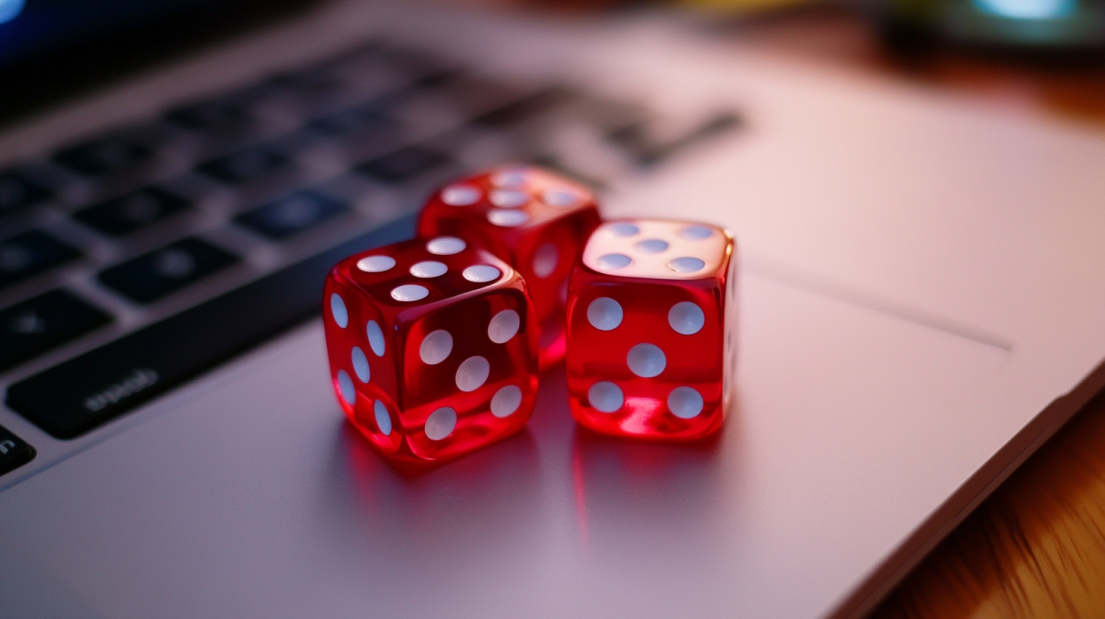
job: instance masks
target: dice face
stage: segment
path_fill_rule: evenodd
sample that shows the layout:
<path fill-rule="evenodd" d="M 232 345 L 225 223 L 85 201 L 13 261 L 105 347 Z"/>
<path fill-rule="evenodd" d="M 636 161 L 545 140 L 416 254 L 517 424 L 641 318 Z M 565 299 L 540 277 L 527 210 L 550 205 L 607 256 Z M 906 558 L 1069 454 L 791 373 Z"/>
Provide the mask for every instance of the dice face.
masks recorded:
<path fill-rule="evenodd" d="M 513 266 L 524 277 L 534 305 L 540 330 L 540 367 L 544 369 L 560 361 L 565 353 L 564 323 L 568 278 L 588 236 L 600 221 L 594 197 L 585 188 L 544 170 L 527 166 L 510 166 L 446 185 L 431 198 L 421 213 L 418 228 L 422 236 L 447 235 L 464 236 L 488 249 Z"/>
<path fill-rule="evenodd" d="M 719 227 L 697 223 L 651 220 L 624 220 L 605 223 L 593 232 L 571 277 L 568 314 L 567 369 L 572 415 L 584 426 L 606 434 L 664 440 L 695 440 L 717 431 L 723 423 L 731 389 L 730 380 L 735 361 L 735 266 L 733 237 Z"/>
<path fill-rule="evenodd" d="M 532 413 L 537 387 L 537 327 L 523 279 L 510 267 L 490 253 L 454 236 L 400 242 L 347 258 L 333 268 L 324 287 L 324 324 L 332 380 L 337 398 L 348 418 L 386 458 L 401 467 L 419 467 L 459 456 L 520 431 Z"/>

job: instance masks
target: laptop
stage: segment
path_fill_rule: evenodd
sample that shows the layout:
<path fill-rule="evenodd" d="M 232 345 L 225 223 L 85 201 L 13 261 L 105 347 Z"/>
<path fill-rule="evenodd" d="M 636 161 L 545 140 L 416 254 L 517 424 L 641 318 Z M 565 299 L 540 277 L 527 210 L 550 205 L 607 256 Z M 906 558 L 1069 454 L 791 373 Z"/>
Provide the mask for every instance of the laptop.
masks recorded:
<path fill-rule="evenodd" d="M 649 11 L 589 19 L 479 10 L 445 5 L 343 1 L 309 2 L 0 1 L 0 51 L 9 114 L 0 135 L 0 565 L 0 617 L 858 617 L 864 615 L 967 513 L 1103 386 L 1105 346 L 1105 134 L 1069 121 L 992 108 L 942 91 L 792 62 L 703 32 L 678 15 Z M 720 436 L 701 444 L 669 445 L 606 439 L 581 430 L 570 419 L 563 369 L 542 374 L 537 408 L 526 430 L 508 440 L 417 476 L 390 468 L 344 420 L 329 382 L 320 315 L 322 277 L 340 257 L 413 235 L 413 215 L 434 188 L 451 178 L 506 162 L 535 162 L 599 190 L 606 216 L 675 217 L 717 222 L 735 233 L 739 266 L 738 347 L 734 402 Z"/>

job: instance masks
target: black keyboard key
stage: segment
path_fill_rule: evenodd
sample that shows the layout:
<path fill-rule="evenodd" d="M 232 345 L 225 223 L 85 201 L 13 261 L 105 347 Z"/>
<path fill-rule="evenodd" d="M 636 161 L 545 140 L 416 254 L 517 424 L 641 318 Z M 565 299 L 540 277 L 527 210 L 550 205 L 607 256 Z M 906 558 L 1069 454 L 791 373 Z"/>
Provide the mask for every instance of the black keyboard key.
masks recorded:
<path fill-rule="evenodd" d="M 0 289 L 76 259 L 83 255 L 79 251 L 43 232 L 36 230 L 32 230 L 0 241 Z"/>
<path fill-rule="evenodd" d="M 15 171 L 2 171 L 0 175 L 0 219 L 6 215 L 41 202 L 50 197 L 50 192 Z"/>
<path fill-rule="evenodd" d="M 154 154 L 152 150 L 140 142 L 122 137 L 111 136 L 83 143 L 57 153 L 52 158 L 54 162 L 81 175 L 91 177 L 101 177 L 114 175 L 134 169 L 153 160 Z"/>
<path fill-rule="evenodd" d="M 576 95 L 570 89 L 558 87 L 551 87 L 510 102 L 473 117 L 471 122 L 477 125 L 490 128 L 500 128 L 516 124 L 537 116 L 571 101 Z"/>
<path fill-rule="evenodd" d="M 330 148 L 339 150 L 348 160 L 361 161 L 390 152 L 402 146 L 405 138 L 402 123 L 381 111 L 391 103 L 387 97 L 363 106 L 319 119 L 308 124 L 307 130 L 330 142 Z"/>
<path fill-rule="evenodd" d="M 172 110 L 166 113 L 164 118 L 175 125 L 190 131 L 214 134 L 241 133 L 250 130 L 256 123 L 256 119 L 251 113 L 241 106 L 232 102 L 215 100 L 197 103 Z"/>
<path fill-rule="evenodd" d="M 399 123 L 382 112 L 379 105 L 373 104 L 359 107 L 316 120 L 308 124 L 308 129 L 327 137 L 340 138 L 355 137 L 359 140 L 380 141 L 395 141 L 398 137 L 400 129 Z"/>
<path fill-rule="evenodd" d="M 116 237 L 126 235 L 140 230 L 157 223 L 175 214 L 191 209 L 193 205 L 190 201 L 156 187 L 146 187 L 121 197 L 79 211 L 72 216 L 82 223 L 106 235 Z"/>
<path fill-rule="evenodd" d="M 529 159 L 529 162 L 535 165 L 546 168 L 558 173 L 587 187 L 598 193 L 610 186 L 608 182 L 599 177 L 583 173 L 567 165 L 558 157 L 551 155 L 540 155 Z"/>
<path fill-rule="evenodd" d="M 207 176 L 231 185 L 240 185 L 254 182 L 264 178 L 269 178 L 288 170 L 294 165 L 291 159 L 280 149 L 272 145 L 262 145 L 242 150 L 227 156 L 218 158 L 199 165 L 196 169 Z"/>
<path fill-rule="evenodd" d="M 36 451 L 28 444 L 5 428 L 0 427 L 0 475 L 10 472 L 30 462 L 36 456 Z"/>
<path fill-rule="evenodd" d="M 453 76 L 459 73 L 452 66 L 441 59 L 425 52 L 413 49 L 390 46 L 379 46 L 373 50 L 373 56 L 393 69 L 405 74 L 418 82 L 440 82 L 445 75 Z"/>
<path fill-rule="evenodd" d="M 356 252 L 413 237 L 416 220 L 411 216 L 360 237 L 145 328 L 10 386 L 7 393 L 6 405 L 57 438 L 74 438 L 132 409 L 319 312 L 324 278 L 337 261 Z"/>
<path fill-rule="evenodd" d="M 468 118 L 482 114 L 520 100 L 526 96 L 526 92 L 508 84 L 478 76 L 461 73 L 449 73 L 431 82 L 432 86 L 425 88 L 425 92 L 439 98 Z"/>
<path fill-rule="evenodd" d="M 457 78 L 462 73 L 458 70 L 452 69 L 441 69 L 422 73 L 413 79 L 410 89 L 413 92 L 420 89 L 425 90 L 431 90 L 441 88 Z"/>
<path fill-rule="evenodd" d="M 108 314 L 63 290 L 53 290 L 0 311 L 0 370 L 7 369 L 112 322 L 112 317 Z"/>
<path fill-rule="evenodd" d="M 646 124 L 638 123 L 614 130 L 607 134 L 606 139 L 625 150 L 642 168 L 655 165 L 696 142 L 738 128 L 741 123 L 740 117 L 733 113 L 726 112 L 713 115 L 683 135 L 662 142 L 651 137 Z"/>
<path fill-rule="evenodd" d="M 369 41 L 360 44 L 353 48 L 314 63 L 303 70 L 308 71 L 325 71 L 345 65 L 352 64 L 356 65 L 366 60 L 372 60 L 378 53 L 381 48 L 380 44 L 375 41 Z"/>
<path fill-rule="evenodd" d="M 186 238 L 162 248 L 142 255 L 102 271 L 97 278 L 104 284 L 138 303 L 148 303 L 158 300 L 240 261 L 237 256 L 195 238 Z"/>
<path fill-rule="evenodd" d="M 311 229 L 348 210 L 346 206 L 334 200 L 311 191 L 301 191 L 234 217 L 237 223 L 274 240 L 282 240 Z"/>
<path fill-rule="evenodd" d="M 608 134 L 624 128 L 646 123 L 652 114 L 644 105 L 630 101 L 602 99 L 581 95 L 573 108 L 576 118 L 590 125 L 603 134 Z"/>
<path fill-rule="evenodd" d="M 296 117 L 313 116 L 353 103 L 357 98 L 357 92 L 353 84 L 340 76 L 325 70 L 305 70 L 284 73 L 271 77 L 255 89 L 253 94 L 259 107 L 282 116 L 290 113 Z"/>
<path fill-rule="evenodd" d="M 452 161 L 448 155 L 422 147 L 411 146 L 405 147 L 383 156 L 357 166 L 355 170 L 378 181 L 388 184 L 400 184 L 410 181 L 431 171 L 444 166 Z"/>
<path fill-rule="evenodd" d="M 345 90 L 347 84 L 338 77 L 322 71 L 308 71 L 283 72 L 270 78 L 262 85 L 263 89 L 277 91 L 295 96 L 309 99 L 333 96 Z"/>

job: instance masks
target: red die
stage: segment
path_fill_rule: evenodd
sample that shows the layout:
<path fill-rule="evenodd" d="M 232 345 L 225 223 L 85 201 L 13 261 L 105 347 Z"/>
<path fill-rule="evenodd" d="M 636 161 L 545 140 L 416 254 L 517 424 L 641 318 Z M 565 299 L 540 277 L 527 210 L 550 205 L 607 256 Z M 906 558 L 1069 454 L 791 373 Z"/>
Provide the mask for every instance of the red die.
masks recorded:
<path fill-rule="evenodd" d="M 572 415 L 585 427 L 608 434 L 657 439 L 686 440 L 701 438 L 721 428 L 728 402 L 735 349 L 733 340 L 734 318 L 726 315 L 735 301 L 735 275 L 734 242 L 729 232 L 713 226 L 686 222 L 651 220 L 624 220 L 605 223 L 590 236 L 581 261 L 572 272 L 568 313 L 567 369 Z"/>
<path fill-rule="evenodd" d="M 512 265 L 523 275 L 528 286 L 540 326 L 540 368 L 544 369 L 560 361 L 565 351 L 564 321 L 568 278 L 573 264 L 577 262 L 587 237 L 601 221 L 594 198 L 585 188 L 541 169 L 525 166 L 514 166 L 475 176 L 446 186 L 429 201 L 421 213 L 418 229 L 422 236 L 455 235 L 472 239 Z"/>
<path fill-rule="evenodd" d="M 402 242 L 349 257 L 333 267 L 324 287 L 324 324 L 333 385 L 345 414 L 387 458 L 400 465 L 428 464 L 462 455 L 519 431 L 528 421 L 536 398 L 537 335 L 533 312 L 522 277 L 495 256 L 452 236 Z"/>

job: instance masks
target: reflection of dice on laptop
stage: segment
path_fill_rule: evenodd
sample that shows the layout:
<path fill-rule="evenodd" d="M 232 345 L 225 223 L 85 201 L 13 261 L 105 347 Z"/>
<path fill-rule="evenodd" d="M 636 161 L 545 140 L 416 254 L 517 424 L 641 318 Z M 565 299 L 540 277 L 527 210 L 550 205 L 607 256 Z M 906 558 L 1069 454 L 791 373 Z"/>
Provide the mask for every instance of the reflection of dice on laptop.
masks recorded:
<path fill-rule="evenodd" d="M 734 238 L 726 231 L 710 225 L 664 220 L 620 220 L 601 225 L 589 238 L 581 261 L 572 272 L 569 300 L 567 368 L 572 411 L 579 424 L 609 434 L 659 439 L 697 439 L 720 429 L 729 397 L 731 369 L 735 359 L 734 322 L 730 308 L 735 302 Z"/>
<path fill-rule="evenodd" d="M 468 453 L 520 430 L 528 420 L 535 401 L 537 382 L 537 336 L 533 312 L 522 277 L 506 264 L 455 236 L 402 242 L 346 258 L 332 269 L 324 289 L 325 331 L 334 389 L 347 416 L 385 457 L 402 466 L 429 464 Z"/>
<path fill-rule="evenodd" d="M 540 367 L 546 368 L 560 361 L 565 349 L 564 324 L 567 282 L 572 266 L 578 259 L 587 235 L 601 222 L 595 200 L 591 193 L 580 185 L 546 171 L 528 166 L 511 166 L 474 176 L 447 186 L 430 199 L 420 216 L 419 231 L 424 237 L 445 234 L 462 235 L 480 244 L 517 269 L 525 279 L 533 301 L 541 330 L 540 345 Z"/>

